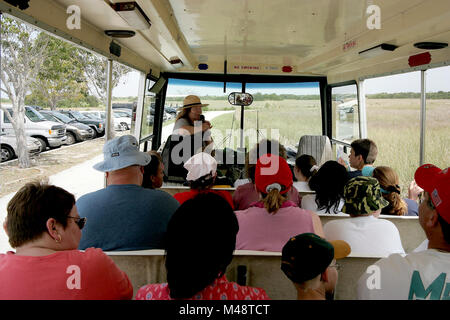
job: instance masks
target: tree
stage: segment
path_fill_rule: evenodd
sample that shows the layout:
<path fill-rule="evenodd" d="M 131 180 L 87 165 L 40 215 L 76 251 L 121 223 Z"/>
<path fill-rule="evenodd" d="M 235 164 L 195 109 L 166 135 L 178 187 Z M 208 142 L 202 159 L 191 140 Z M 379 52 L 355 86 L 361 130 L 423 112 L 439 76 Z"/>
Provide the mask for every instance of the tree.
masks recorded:
<path fill-rule="evenodd" d="M 79 48 L 77 57 L 79 62 L 83 69 L 88 85 L 90 91 L 95 96 L 106 106 L 107 102 L 107 60 L 96 55 Z M 132 71 L 130 67 L 115 62 L 113 63 L 112 80 L 112 88 L 115 88 L 119 83 L 122 77 Z M 114 135 L 114 129 L 113 120 L 111 116 L 111 122 L 109 126 L 109 134 L 112 138 Z"/>
<path fill-rule="evenodd" d="M 6 116 L 10 121 L 13 127 L 17 141 L 18 149 L 18 157 L 19 167 L 26 168 L 30 166 L 30 162 L 26 144 L 26 137 L 24 128 L 25 114 L 25 98 L 37 76 L 47 54 L 48 38 L 44 37 L 39 37 L 39 32 L 35 29 L 25 24 L 12 19 L 1 16 L 1 69 L 0 76 L 2 84 L 1 91 L 7 94 L 11 101 L 13 113 L 12 116 L 5 107 L 1 106 Z"/>
<path fill-rule="evenodd" d="M 54 111 L 60 102 L 66 100 L 76 101 L 84 98 L 83 92 L 87 90 L 87 85 L 83 75 L 83 70 L 81 65 L 77 59 L 73 59 L 79 49 L 71 44 L 62 40 L 50 36 L 45 33 L 40 33 L 38 37 L 48 42 L 48 53 L 38 74 L 37 80 L 33 85 L 33 96 L 44 103 L 44 105 L 50 107 Z"/>

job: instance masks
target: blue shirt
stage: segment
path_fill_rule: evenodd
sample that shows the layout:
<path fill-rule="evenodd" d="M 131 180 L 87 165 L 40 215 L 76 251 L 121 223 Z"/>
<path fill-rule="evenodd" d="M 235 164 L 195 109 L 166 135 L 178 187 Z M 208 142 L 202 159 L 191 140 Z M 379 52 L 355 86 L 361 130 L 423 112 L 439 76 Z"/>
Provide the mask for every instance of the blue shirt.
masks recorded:
<path fill-rule="evenodd" d="M 110 185 L 103 189 L 84 195 L 77 200 L 76 204 L 80 217 L 86 217 L 87 221 L 82 233 L 79 249 L 83 250 L 90 247 L 100 248 L 105 251 L 120 251 L 154 249 L 164 249 L 163 239 L 169 220 L 180 204 L 169 194 L 160 190 L 147 189 L 129 183 L 128 185 Z"/>

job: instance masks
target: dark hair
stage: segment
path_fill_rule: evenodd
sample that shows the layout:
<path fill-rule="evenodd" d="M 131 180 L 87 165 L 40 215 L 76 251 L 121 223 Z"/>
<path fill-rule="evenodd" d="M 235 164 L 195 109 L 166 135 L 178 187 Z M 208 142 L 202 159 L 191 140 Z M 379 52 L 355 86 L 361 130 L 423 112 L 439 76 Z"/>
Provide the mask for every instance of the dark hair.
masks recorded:
<path fill-rule="evenodd" d="M 207 189 L 213 186 L 213 185 L 215 181 L 215 176 L 211 175 L 211 173 L 209 173 L 197 179 L 192 181 L 188 181 L 191 189 L 196 189 L 200 190 Z"/>
<path fill-rule="evenodd" d="M 217 278 L 222 276 L 225 272 L 232 259 L 236 241 L 236 237 L 239 227 L 237 219 L 233 210 L 226 200 L 217 194 L 209 193 L 202 193 L 185 202 L 177 209 L 169 222 L 165 239 L 166 247 L 166 257 L 165 264 L 167 272 L 167 280 L 171 298 L 180 299 L 190 298 L 211 284 Z"/>
<path fill-rule="evenodd" d="M 6 225 L 10 245 L 14 248 L 20 247 L 25 243 L 39 238 L 43 233 L 47 231 L 46 223 L 49 218 L 53 218 L 65 228 L 67 225 L 67 217 L 75 204 L 75 199 L 73 195 L 62 188 L 38 181 L 36 182 L 28 183 L 20 189 L 8 203 Z"/>
<path fill-rule="evenodd" d="M 315 165 L 317 164 L 315 158 L 310 155 L 304 154 L 296 158 L 295 165 L 300 171 L 304 177 L 309 178 L 314 174 L 317 173 L 317 170 L 313 170 L 311 173 L 311 168 Z"/>
<path fill-rule="evenodd" d="M 334 211 L 338 211 L 340 201 L 343 197 L 344 187 L 349 180 L 348 173 L 345 167 L 335 161 L 330 160 L 324 163 L 315 175 L 312 176 L 309 182 L 310 188 L 316 192 L 316 200 L 315 200 L 319 210 L 326 209 L 325 213 L 330 213 L 332 206 Z"/>
<path fill-rule="evenodd" d="M 361 155 L 363 159 L 365 164 L 373 164 L 375 161 L 377 156 L 378 150 L 376 145 L 375 142 L 369 139 L 359 139 L 357 140 L 356 140 L 351 143 L 351 147 L 354 151 L 354 155 L 356 156 Z"/>
<path fill-rule="evenodd" d="M 182 118 L 186 119 L 189 123 L 189 124 L 193 126 L 194 125 L 193 121 L 189 118 L 189 114 L 191 110 L 191 107 L 187 108 L 182 108 L 178 113 L 176 117 L 176 118 L 175 122 Z"/>
<path fill-rule="evenodd" d="M 159 153 L 153 150 L 147 153 L 151 155 L 151 160 L 149 164 L 145 166 L 144 167 L 144 172 L 143 176 L 142 187 L 152 189 L 155 187 L 152 185 L 151 176 L 156 176 L 158 172 L 158 169 L 161 163 L 162 163 L 162 159 Z"/>
<path fill-rule="evenodd" d="M 439 213 L 437 213 L 439 222 L 441 227 L 444 239 L 448 245 L 449 243 L 450 245 L 450 223 L 446 222 L 441 216 Z M 431 203 L 431 200 L 430 201 Z"/>

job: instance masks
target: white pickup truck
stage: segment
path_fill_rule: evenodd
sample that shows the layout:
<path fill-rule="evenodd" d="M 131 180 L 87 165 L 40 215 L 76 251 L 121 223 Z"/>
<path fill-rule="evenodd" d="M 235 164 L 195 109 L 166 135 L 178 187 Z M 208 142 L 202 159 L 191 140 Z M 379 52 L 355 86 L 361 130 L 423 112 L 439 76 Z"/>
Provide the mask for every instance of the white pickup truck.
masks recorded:
<path fill-rule="evenodd" d="M 28 106 L 25 109 L 25 134 L 37 139 L 41 145 L 41 152 L 46 150 L 48 148 L 56 148 L 61 146 L 66 141 L 66 129 L 64 125 L 56 122 L 48 121 L 37 111 L 33 108 Z M 15 136 L 14 130 L 11 123 L 3 110 L 0 110 L 0 132 L 11 136 Z M 12 108 L 8 108 L 9 111 L 12 115 Z"/>

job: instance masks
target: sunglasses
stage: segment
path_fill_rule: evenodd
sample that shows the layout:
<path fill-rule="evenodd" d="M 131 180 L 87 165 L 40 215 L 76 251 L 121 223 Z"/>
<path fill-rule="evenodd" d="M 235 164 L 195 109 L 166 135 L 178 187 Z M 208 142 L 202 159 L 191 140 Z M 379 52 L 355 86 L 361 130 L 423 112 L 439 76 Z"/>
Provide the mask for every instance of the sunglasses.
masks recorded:
<path fill-rule="evenodd" d="M 76 221 L 75 222 L 78 226 L 80 230 L 85 226 L 87 218 L 86 217 L 82 218 L 78 217 L 67 216 L 68 218 L 72 218 Z"/>

